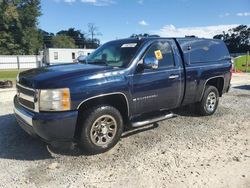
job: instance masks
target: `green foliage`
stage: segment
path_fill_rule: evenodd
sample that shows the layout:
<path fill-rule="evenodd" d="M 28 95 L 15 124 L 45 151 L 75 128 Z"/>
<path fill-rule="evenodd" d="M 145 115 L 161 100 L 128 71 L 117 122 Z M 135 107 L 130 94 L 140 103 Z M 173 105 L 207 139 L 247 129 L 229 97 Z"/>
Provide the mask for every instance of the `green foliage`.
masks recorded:
<path fill-rule="evenodd" d="M 43 40 L 42 42 L 42 37 L 40 33 L 36 30 L 38 29 L 31 28 L 27 28 L 23 30 L 23 46 L 25 49 L 25 54 L 37 54 L 40 49 L 41 51 Z"/>
<path fill-rule="evenodd" d="M 67 30 L 62 30 L 57 33 L 57 35 L 63 35 L 71 37 L 73 40 L 74 38 L 75 45 L 80 48 L 84 48 L 86 40 L 85 35 L 85 33 L 83 33 L 79 30 L 75 30 L 74 28 L 70 28 Z"/>
<path fill-rule="evenodd" d="M 76 47 L 74 39 L 69 36 L 65 35 L 56 35 L 58 36 L 53 36 L 52 39 L 52 46 L 55 48 L 74 48 Z"/>
<path fill-rule="evenodd" d="M 21 54 L 36 54 L 42 46 L 42 41 L 41 34 L 38 30 L 37 25 L 38 23 L 37 18 L 41 15 L 40 8 L 40 0 L 0 0 L 0 54 L 6 55 Z"/>
<path fill-rule="evenodd" d="M 249 51 L 250 51 L 250 27 L 249 27 L 246 25 L 240 25 L 235 28 L 230 29 L 226 32 L 224 32 L 221 34 L 214 36 L 214 38 L 223 40 L 227 46 L 231 54 L 232 53 L 243 53 Z"/>
<path fill-rule="evenodd" d="M 0 24 L 1 28 L 0 33 L 0 54 L 11 54 L 20 49 L 20 45 L 18 44 L 17 37 L 18 30 L 20 29 L 20 23 L 18 11 L 14 3 L 8 3 L 7 1 L 3 0 L 1 0 L 0 3 Z"/>
<path fill-rule="evenodd" d="M 71 37 L 74 41 L 75 45 L 75 47 L 80 48 L 95 48 L 99 47 L 100 43 L 99 39 L 95 38 L 94 36 L 98 34 L 94 33 L 93 35 L 93 39 L 92 38 L 92 34 L 90 39 L 87 35 L 86 33 L 79 30 L 77 30 L 74 28 L 70 28 L 67 30 L 62 30 L 56 33 L 56 35 L 52 34 L 54 33 L 49 33 L 45 31 L 40 29 L 40 33 L 42 34 L 43 38 L 44 47 L 49 48 L 54 47 L 53 43 L 52 45 L 52 40 L 54 37 L 55 36 L 59 36 L 64 35 L 62 36 L 67 36 Z M 95 32 L 97 31 L 93 31 Z"/>
<path fill-rule="evenodd" d="M 236 68 L 236 70 L 239 70 L 245 72 L 246 70 L 246 62 L 247 56 L 245 55 L 246 56 L 241 56 L 237 58 L 234 59 L 234 64 Z M 249 64 L 247 71 L 248 72 L 250 72 L 250 56 L 248 56 L 248 66 Z"/>
<path fill-rule="evenodd" d="M 52 38 L 54 35 L 55 34 L 51 33 L 45 31 L 41 29 L 39 29 L 39 31 L 42 37 L 43 43 L 44 46 L 42 47 L 47 48 L 51 48 L 52 46 Z"/>

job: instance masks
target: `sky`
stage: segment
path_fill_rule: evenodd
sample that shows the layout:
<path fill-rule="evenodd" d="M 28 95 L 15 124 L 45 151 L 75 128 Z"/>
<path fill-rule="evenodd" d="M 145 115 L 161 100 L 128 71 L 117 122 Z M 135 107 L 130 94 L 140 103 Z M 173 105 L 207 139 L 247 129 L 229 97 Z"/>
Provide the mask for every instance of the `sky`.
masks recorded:
<path fill-rule="evenodd" d="M 250 0 L 41 0 L 42 15 L 39 19 L 39 27 L 45 31 L 55 33 L 72 27 L 87 33 L 88 29 L 87 27 L 88 23 L 95 23 L 102 35 L 97 37 L 104 43 L 110 40 L 129 37 L 132 33 L 142 33 L 157 34 L 164 37 L 181 37 L 187 35 L 194 35 L 201 37 L 211 38 L 215 35 L 227 30 L 240 24 L 250 25 Z"/>

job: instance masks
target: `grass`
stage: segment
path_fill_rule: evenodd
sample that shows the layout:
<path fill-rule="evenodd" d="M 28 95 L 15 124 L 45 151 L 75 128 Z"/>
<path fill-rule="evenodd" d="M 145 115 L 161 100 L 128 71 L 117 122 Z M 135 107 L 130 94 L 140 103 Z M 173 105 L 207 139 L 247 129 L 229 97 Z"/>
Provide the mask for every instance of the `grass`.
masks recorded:
<path fill-rule="evenodd" d="M 247 57 L 245 54 L 244 56 L 240 56 L 240 57 L 234 59 L 234 64 L 236 68 L 236 70 L 241 70 L 239 71 L 245 72 L 246 68 L 246 57 Z M 246 72 L 250 72 L 250 56 L 248 56 L 248 71 Z"/>
<path fill-rule="evenodd" d="M 12 81 L 16 80 L 17 74 L 23 70 L 0 70 L 0 80 L 12 80 Z"/>

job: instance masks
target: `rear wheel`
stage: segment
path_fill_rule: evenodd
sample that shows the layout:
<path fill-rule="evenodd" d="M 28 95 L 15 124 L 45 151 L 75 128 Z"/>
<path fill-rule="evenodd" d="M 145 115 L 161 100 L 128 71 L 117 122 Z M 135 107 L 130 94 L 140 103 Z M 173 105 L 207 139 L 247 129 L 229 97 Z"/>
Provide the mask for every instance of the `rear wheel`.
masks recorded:
<path fill-rule="evenodd" d="M 197 109 L 200 114 L 205 116 L 210 115 L 212 115 L 216 110 L 218 106 L 219 100 L 219 93 L 217 88 L 213 86 L 207 85 L 205 88 L 205 90 L 202 99 L 198 104 L 197 102 Z"/>
<path fill-rule="evenodd" d="M 82 122 L 82 129 L 80 139 L 80 145 L 84 151 L 85 151 L 90 154 L 95 154 L 104 152 L 110 149 L 114 146 L 116 145 L 120 138 L 123 130 L 123 122 L 122 117 L 119 111 L 115 108 L 111 106 L 105 105 L 100 105 L 102 106 L 97 106 L 90 109 L 84 112 L 84 119 Z"/>

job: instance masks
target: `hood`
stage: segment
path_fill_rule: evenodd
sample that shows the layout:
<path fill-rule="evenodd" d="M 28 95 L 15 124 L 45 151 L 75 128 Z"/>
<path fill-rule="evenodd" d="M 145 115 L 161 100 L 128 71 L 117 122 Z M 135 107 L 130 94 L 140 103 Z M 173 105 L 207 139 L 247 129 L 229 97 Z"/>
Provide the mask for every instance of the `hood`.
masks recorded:
<path fill-rule="evenodd" d="M 101 72 L 104 72 L 108 70 L 112 70 L 114 68 L 109 66 L 104 66 L 89 64 L 79 64 L 81 63 L 74 64 L 69 64 L 57 65 L 45 67 L 28 70 L 20 73 L 18 83 L 19 83 L 27 87 L 33 88 L 37 88 L 38 84 L 42 82 L 52 82 L 56 81 L 59 82 L 67 78 L 67 79 L 72 77 L 79 76 L 84 76 Z"/>

